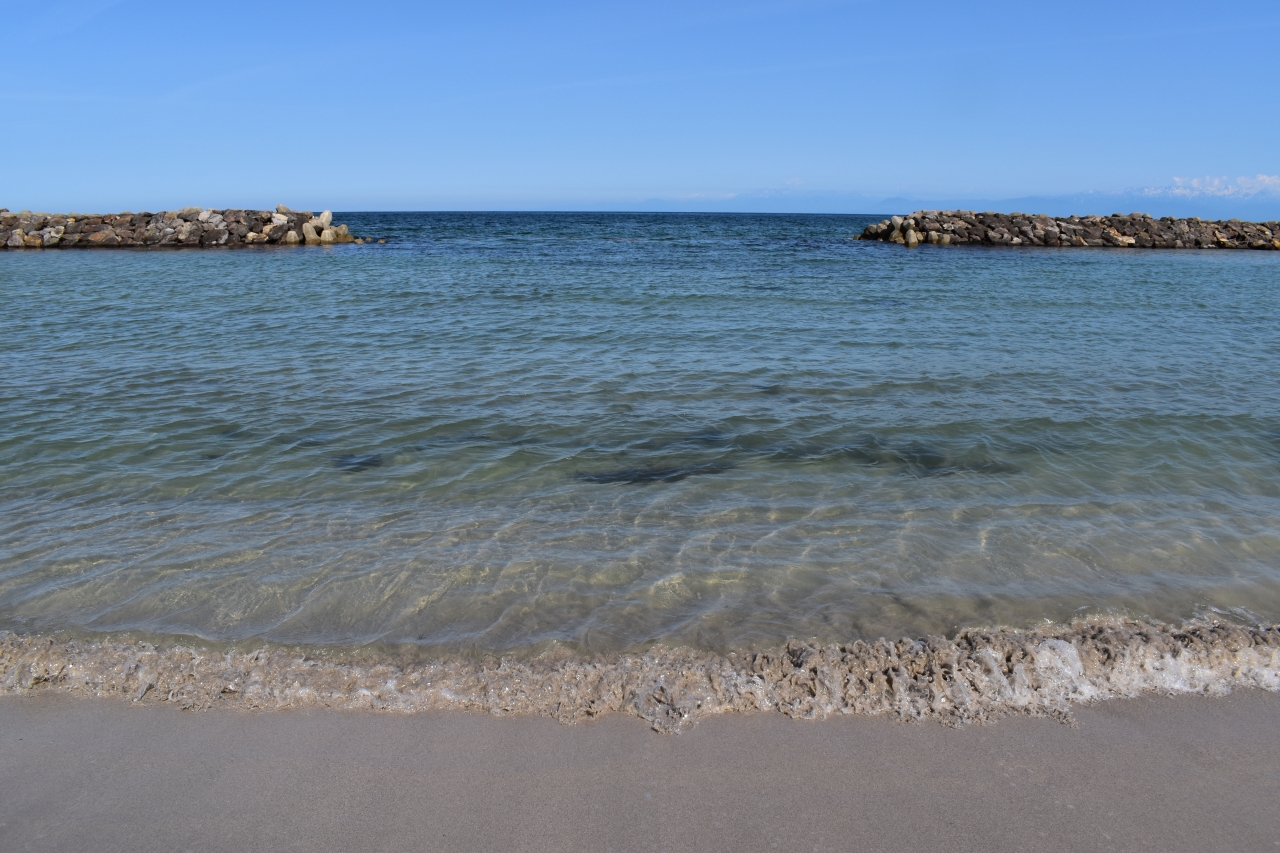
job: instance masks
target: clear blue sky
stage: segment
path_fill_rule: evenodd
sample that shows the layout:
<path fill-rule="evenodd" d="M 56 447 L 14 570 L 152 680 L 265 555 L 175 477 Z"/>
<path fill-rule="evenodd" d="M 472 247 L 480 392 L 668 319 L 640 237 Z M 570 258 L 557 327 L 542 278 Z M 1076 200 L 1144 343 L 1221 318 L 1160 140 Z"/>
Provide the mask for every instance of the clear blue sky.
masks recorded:
<path fill-rule="evenodd" d="M 1280 4 L 783 2 L 473 3 L 0 3 L 0 47 L 8 73 L 0 94 L 0 124 L 7 155 L 0 171 L 0 205 L 15 209 L 164 209 L 188 204 L 356 209 L 857 209 L 875 199 L 1002 199 L 1173 186 L 1176 179 L 1222 179 L 1212 192 L 1280 199 L 1280 112 Z"/>

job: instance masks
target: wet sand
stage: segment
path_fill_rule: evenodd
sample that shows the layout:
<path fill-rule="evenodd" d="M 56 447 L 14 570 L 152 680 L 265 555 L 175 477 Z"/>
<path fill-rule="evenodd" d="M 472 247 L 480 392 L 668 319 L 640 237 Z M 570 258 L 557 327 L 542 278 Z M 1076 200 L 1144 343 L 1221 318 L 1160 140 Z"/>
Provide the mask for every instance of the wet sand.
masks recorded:
<path fill-rule="evenodd" d="M 314 710 L 259 713 L 231 710 L 193 712 L 52 694 L 0 698 L 0 850 L 117 851 L 419 851 L 1037 850 L 1280 850 L 1280 695 L 1241 690 L 1226 698 L 1183 697 L 1118 700 L 1075 709 L 1076 729 L 1047 719 L 1015 718 L 958 729 L 860 716 L 801 722 L 775 714 L 725 715 L 675 737 L 656 734 L 640 719 L 616 715 L 572 727 L 536 717 L 500 718 L 455 712 L 402 715 Z"/>

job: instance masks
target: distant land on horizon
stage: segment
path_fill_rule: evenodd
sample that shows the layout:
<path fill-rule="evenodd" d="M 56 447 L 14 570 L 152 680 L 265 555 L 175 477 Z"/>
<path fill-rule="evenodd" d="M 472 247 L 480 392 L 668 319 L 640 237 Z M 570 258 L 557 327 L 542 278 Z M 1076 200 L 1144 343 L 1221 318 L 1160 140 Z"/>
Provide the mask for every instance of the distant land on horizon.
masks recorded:
<path fill-rule="evenodd" d="M 1002 197 L 954 194 L 906 194 L 887 196 L 877 194 L 796 189 L 623 198 L 412 197 L 386 198 L 346 192 L 319 195 L 313 190 L 302 192 L 277 191 L 270 197 L 259 191 L 248 198 L 218 193 L 215 198 L 121 199 L 112 203 L 87 203 L 38 206 L 0 198 L 0 207 L 16 212 L 23 209 L 44 211 L 75 210 L 103 212 L 176 210 L 191 205 L 216 209 L 270 209 L 282 200 L 297 210 L 331 209 L 336 212 L 488 212 L 711 213 L 829 214 L 885 216 L 923 210 L 964 210 L 1051 215 L 1055 217 L 1141 213 L 1161 217 L 1267 222 L 1280 219 L 1280 177 L 1259 176 L 1262 188 L 1244 192 L 1237 186 L 1207 189 L 1172 187 L 1111 192 L 1089 192 Z"/>
<path fill-rule="evenodd" d="M 631 206 L 597 206 L 568 204 L 553 209 L 569 211 L 667 212 L 784 213 L 892 215 L 927 209 L 965 209 L 979 211 L 1041 213 L 1059 217 L 1141 212 L 1157 217 L 1196 217 L 1215 220 L 1235 218 L 1250 221 L 1269 221 L 1280 219 L 1280 195 L 1241 196 L 1200 194 L 1188 195 L 1140 191 L 1115 193 L 1091 192 L 1066 195 L 1038 195 L 1003 198 L 952 196 L 879 196 L 833 193 L 791 194 L 778 193 L 740 194 L 728 197 L 658 198 L 648 199 Z"/>
<path fill-rule="evenodd" d="M 1280 194 L 1233 195 L 1195 194 L 1181 195 L 1166 191 L 1088 192 L 1065 195 L 1033 195 L 1005 198 L 947 195 L 899 195 L 889 197 L 865 194 L 828 192 L 799 193 L 765 191 L 735 194 L 658 197 L 626 201 L 564 199 L 535 202 L 480 200 L 472 205 L 452 203 L 434 204 L 426 201 L 416 204 L 407 199 L 380 205 L 374 200 L 332 198 L 318 199 L 310 206 L 345 212 L 515 212 L 838 214 L 887 216 L 921 210 L 963 210 L 1046 214 L 1054 217 L 1143 213 L 1156 217 L 1199 218 L 1209 220 L 1237 219 L 1262 222 L 1280 219 Z"/>

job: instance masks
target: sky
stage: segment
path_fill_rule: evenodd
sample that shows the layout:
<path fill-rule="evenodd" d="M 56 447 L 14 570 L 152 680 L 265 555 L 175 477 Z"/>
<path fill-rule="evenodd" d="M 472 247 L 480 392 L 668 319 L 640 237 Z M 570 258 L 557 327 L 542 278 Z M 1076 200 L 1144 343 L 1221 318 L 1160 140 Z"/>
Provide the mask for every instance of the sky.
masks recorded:
<path fill-rule="evenodd" d="M 1133 202 L 1145 211 L 1280 217 L 1280 4 L 1130 3 L 648 2 L 179 4 L 79 1 L 18 4 L 0 0 L 0 51 L 9 72 L 0 93 L 0 130 L 9 153 L 0 169 L 0 208 L 41 210 L 158 210 L 188 206 L 365 210 L 723 210 L 878 212 L 917 206 L 1001 208 L 1008 202 L 1038 203 L 1045 212 L 1113 212 L 1078 209 Z"/>

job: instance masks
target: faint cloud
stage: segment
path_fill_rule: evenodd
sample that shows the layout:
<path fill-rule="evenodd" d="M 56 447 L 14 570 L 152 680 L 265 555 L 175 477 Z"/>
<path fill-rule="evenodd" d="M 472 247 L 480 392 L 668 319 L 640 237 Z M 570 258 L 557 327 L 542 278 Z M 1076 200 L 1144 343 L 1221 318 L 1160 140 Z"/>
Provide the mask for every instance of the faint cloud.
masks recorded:
<path fill-rule="evenodd" d="M 800 186 L 806 183 L 804 179 L 800 178 L 790 178 L 785 181 L 785 184 L 789 186 Z"/>
<path fill-rule="evenodd" d="M 736 198 L 739 194 L 735 192 L 725 193 L 695 193 L 674 194 L 667 197 L 669 198 L 683 201 L 688 200 L 702 200 L 706 199 L 715 200 L 723 200 Z"/>

